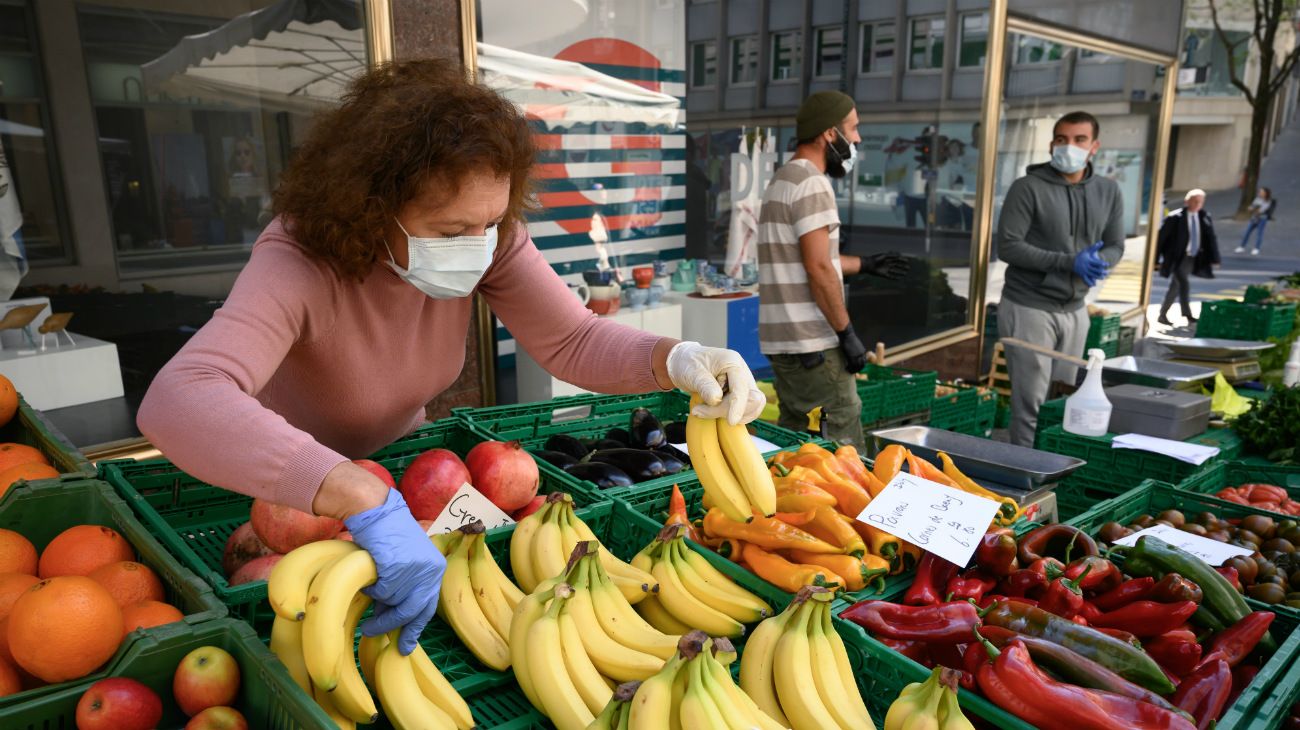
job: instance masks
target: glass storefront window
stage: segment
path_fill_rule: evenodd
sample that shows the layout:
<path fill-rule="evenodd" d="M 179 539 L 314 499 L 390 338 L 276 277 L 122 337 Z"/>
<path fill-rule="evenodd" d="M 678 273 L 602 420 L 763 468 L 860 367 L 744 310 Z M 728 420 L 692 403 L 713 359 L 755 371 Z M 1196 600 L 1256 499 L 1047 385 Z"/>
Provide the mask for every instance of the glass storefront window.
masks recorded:
<path fill-rule="evenodd" d="M 1040 38 L 1020 35 L 1015 37 L 1010 46 L 1013 50 L 1014 65 L 1025 65 L 1056 62 L 1062 58 L 1064 48 L 1061 44 Z"/>
<path fill-rule="evenodd" d="M 979 67 L 984 65 L 988 42 L 989 18 L 987 12 L 961 15 L 961 33 L 958 62 L 959 67 Z"/>
<path fill-rule="evenodd" d="M 759 48 L 758 36 L 745 36 L 731 39 L 731 64 L 730 83 L 735 84 L 747 84 L 754 83 L 757 79 Z"/>
<path fill-rule="evenodd" d="M 798 80 L 802 72 L 802 58 L 803 54 L 802 35 L 801 31 L 791 31 L 772 34 L 772 70 L 771 77 L 772 81 L 793 80 Z"/>
<path fill-rule="evenodd" d="M 1178 95 L 1212 96 L 1241 95 L 1242 91 L 1231 83 L 1231 67 L 1235 67 L 1238 78 L 1244 78 L 1247 58 L 1249 54 L 1250 33 L 1246 31 L 1224 30 L 1230 44 L 1237 44 L 1230 60 L 1228 51 L 1213 28 L 1190 28 L 1184 38 L 1179 72 Z"/>
<path fill-rule="evenodd" d="M 841 74 L 841 66 L 844 55 L 844 31 L 842 27 L 831 27 L 816 29 L 815 77 L 820 78 L 838 78 Z"/>
<path fill-rule="evenodd" d="M 717 48 L 716 43 L 710 41 L 692 44 L 691 63 L 691 86 L 696 87 L 711 87 L 716 84 L 717 76 Z"/>
<path fill-rule="evenodd" d="M 41 67 L 35 40 L 34 20 L 25 4 L 0 0 L 0 167 L 7 167 L 17 201 L 20 220 L 8 220 L 5 206 L 0 208 L 0 233 L 7 233 L 15 226 L 18 230 L 16 237 L 31 265 L 68 262 L 73 255 L 62 223 L 65 219 Z"/>
<path fill-rule="evenodd" d="M 885 74 L 893 71 L 896 44 L 895 24 L 891 22 L 863 24 L 861 28 L 861 51 L 860 74 Z"/>
<path fill-rule="evenodd" d="M 943 63 L 946 28 L 946 20 L 941 16 L 931 18 L 919 18 L 911 20 L 911 29 L 909 53 L 909 70 L 917 70 L 942 69 Z"/>

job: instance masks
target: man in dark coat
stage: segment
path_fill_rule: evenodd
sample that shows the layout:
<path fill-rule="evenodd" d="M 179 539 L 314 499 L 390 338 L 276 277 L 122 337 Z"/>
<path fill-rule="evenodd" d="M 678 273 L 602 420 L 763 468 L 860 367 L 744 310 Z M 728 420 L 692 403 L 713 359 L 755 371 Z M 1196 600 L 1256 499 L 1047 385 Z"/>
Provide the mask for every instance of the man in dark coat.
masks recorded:
<path fill-rule="evenodd" d="M 1220 254 L 1211 216 L 1204 208 L 1205 191 L 1194 188 L 1186 194 L 1183 208 L 1171 212 L 1164 220 L 1159 231 L 1157 248 L 1160 275 L 1171 279 L 1158 319 L 1160 324 L 1173 325 L 1167 315 L 1175 299 L 1179 300 L 1183 315 L 1189 324 L 1197 321 L 1191 312 L 1189 304 L 1190 286 L 1189 275 L 1205 278 L 1213 278 L 1213 266 L 1220 264 Z"/>

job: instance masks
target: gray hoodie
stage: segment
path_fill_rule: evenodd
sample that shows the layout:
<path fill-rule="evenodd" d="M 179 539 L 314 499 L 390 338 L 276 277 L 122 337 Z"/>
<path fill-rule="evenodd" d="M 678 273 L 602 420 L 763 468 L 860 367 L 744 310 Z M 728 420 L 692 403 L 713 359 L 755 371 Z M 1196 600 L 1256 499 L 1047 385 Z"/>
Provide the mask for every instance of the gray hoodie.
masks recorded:
<path fill-rule="evenodd" d="M 1028 166 L 1026 175 L 1013 182 L 1004 200 L 997 231 L 998 256 L 1008 264 L 1002 297 L 1017 304 L 1050 312 L 1071 312 L 1082 306 L 1089 287 L 1072 271 L 1075 255 L 1100 240 L 1105 244 L 1098 254 L 1113 268 L 1124 252 L 1124 205 L 1119 187 L 1113 180 L 1094 175 L 1091 163 L 1080 183 L 1071 184 L 1047 163 Z"/>

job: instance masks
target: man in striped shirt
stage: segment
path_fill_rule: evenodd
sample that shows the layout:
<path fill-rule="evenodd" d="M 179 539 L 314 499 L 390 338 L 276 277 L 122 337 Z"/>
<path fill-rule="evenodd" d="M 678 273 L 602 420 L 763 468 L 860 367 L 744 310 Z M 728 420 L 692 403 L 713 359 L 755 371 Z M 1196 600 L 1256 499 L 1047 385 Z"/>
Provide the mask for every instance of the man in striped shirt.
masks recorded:
<path fill-rule="evenodd" d="M 858 274 L 863 265 L 860 257 L 839 254 L 839 218 L 835 195 L 827 176 L 842 178 L 850 172 L 857 157 L 858 117 L 852 98 L 838 91 L 822 91 L 809 96 L 797 114 L 797 148 L 793 158 L 777 170 L 764 194 L 758 230 L 760 313 L 760 347 L 772 364 L 782 427 L 806 431 L 809 412 L 820 406 L 823 436 L 865 450 L 864 436 L 860 418 L 861 405 L 854 376 L 867 362 L 867 350 L 853 330 L 846 307 L 843 276 Z"/>

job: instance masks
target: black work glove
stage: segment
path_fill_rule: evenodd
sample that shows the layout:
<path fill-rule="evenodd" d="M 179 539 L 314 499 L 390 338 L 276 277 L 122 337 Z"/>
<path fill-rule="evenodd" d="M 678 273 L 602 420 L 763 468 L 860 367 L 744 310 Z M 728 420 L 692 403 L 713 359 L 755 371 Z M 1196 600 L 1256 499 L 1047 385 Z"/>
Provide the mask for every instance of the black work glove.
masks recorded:
<path fill-rule="evenodd" d="M 851 373 L 856 373 L 861 371 L 867 363 L 867 350 L 865 346 L 856 334 L 851 323 L 845 329 L 837 333 L 841 347 L 846 359 L 846 370 Z"/>
<path fill-rule="evenodd" d="M 895 252 L 885 252 L 861 257 L 861 273 L 874 275 L 892 280 L 900 280 L 906 276 L 910 269 L 910 263 L 905 257 Z"/>

